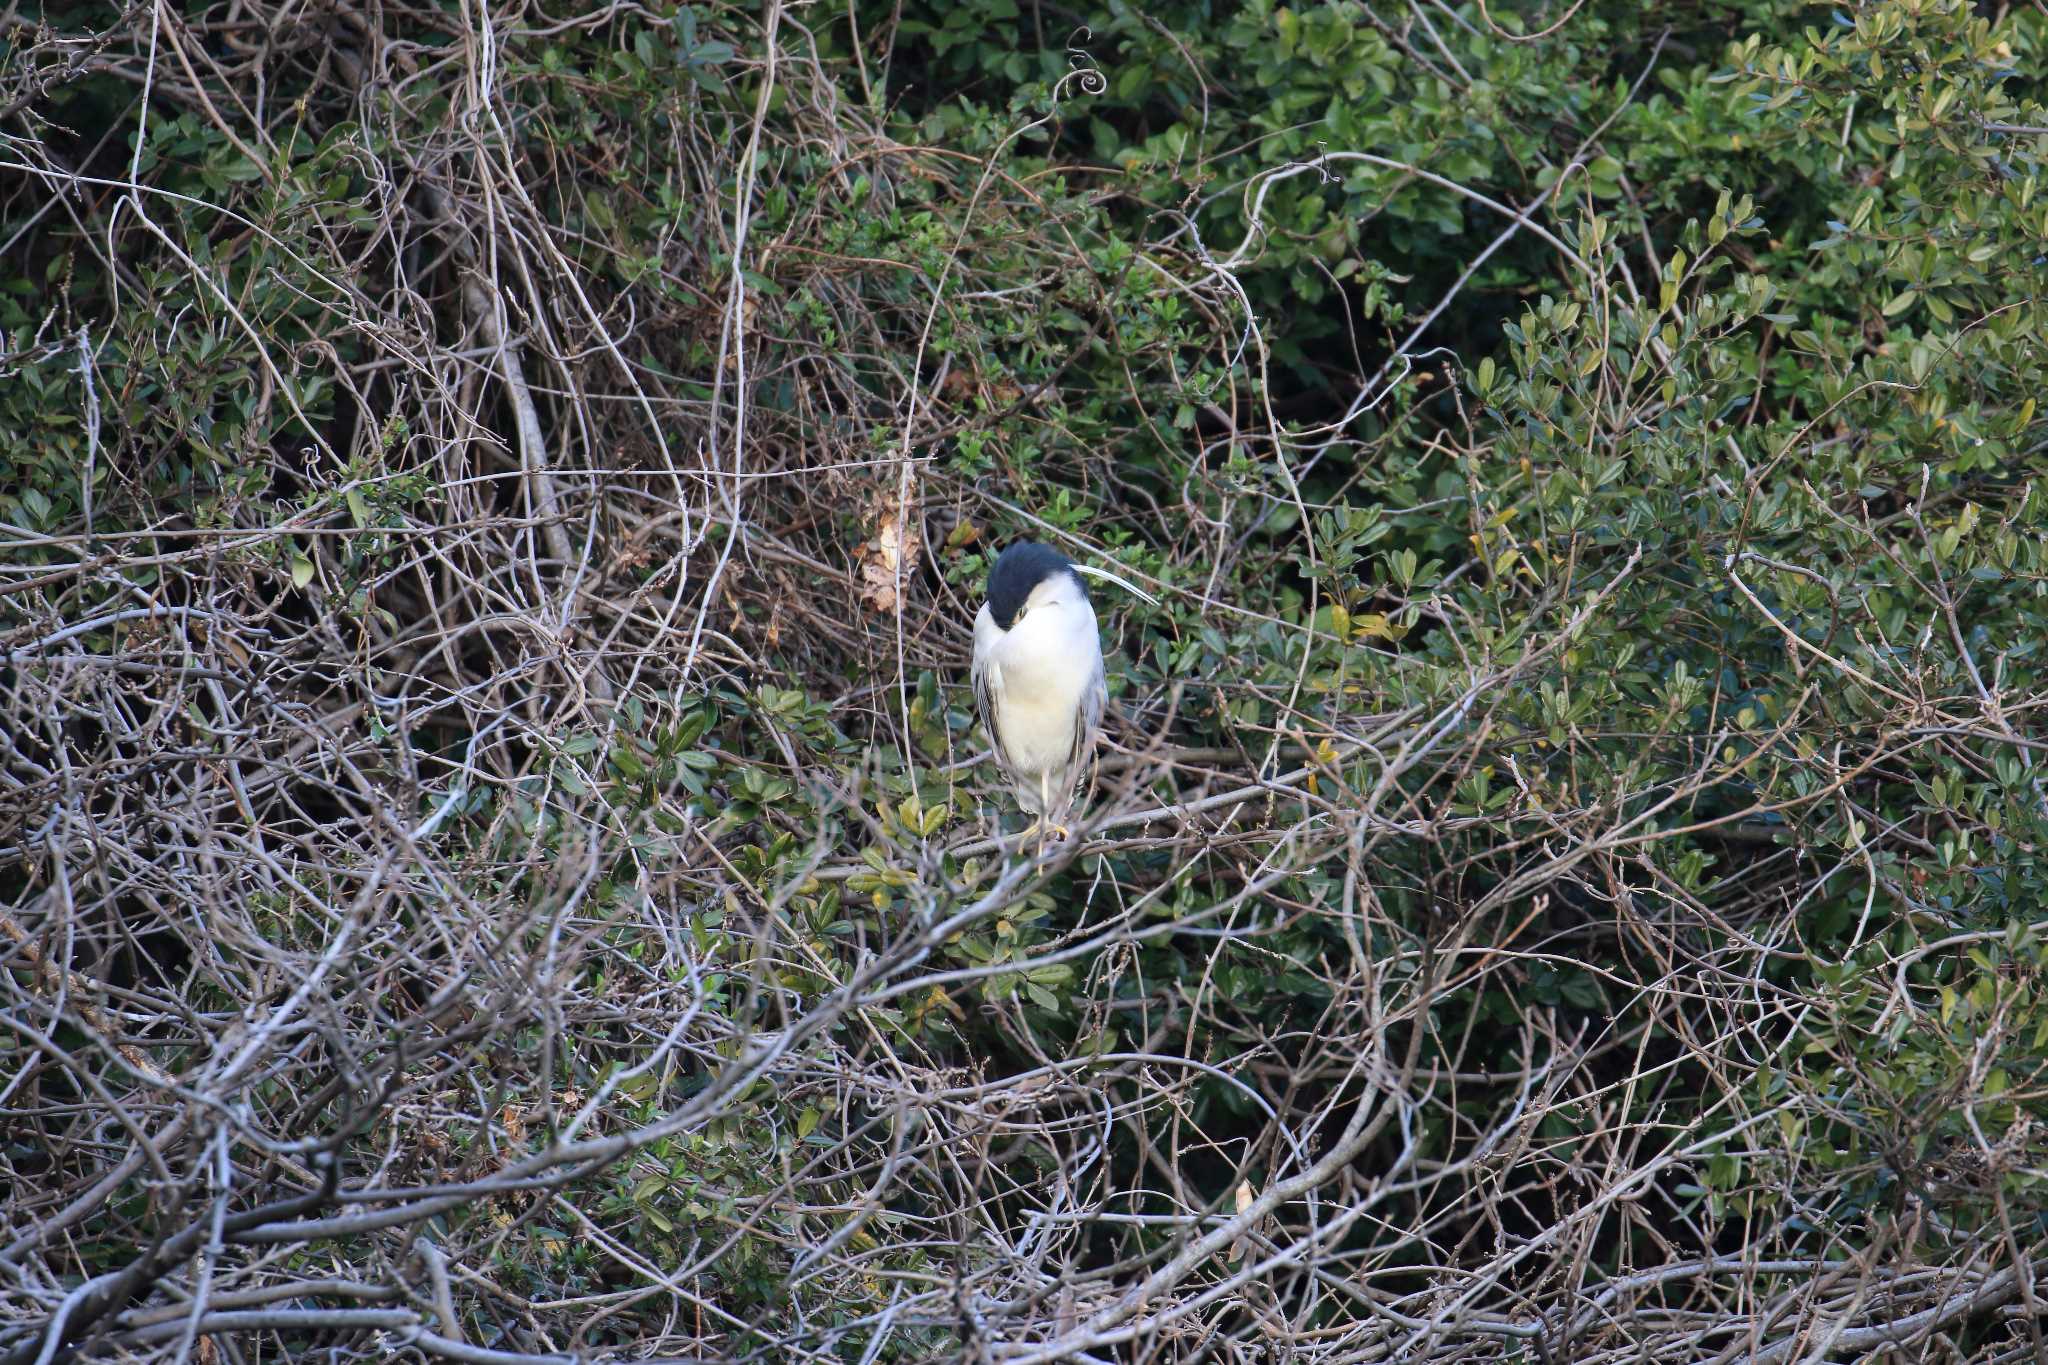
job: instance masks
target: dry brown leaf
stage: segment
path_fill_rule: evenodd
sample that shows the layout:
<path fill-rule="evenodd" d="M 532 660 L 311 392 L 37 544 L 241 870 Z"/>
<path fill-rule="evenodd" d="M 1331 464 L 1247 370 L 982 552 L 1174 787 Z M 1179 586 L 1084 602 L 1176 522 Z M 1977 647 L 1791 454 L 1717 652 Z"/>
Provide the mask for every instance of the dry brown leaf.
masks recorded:
<path fill-rule="evenodd" d="M 1240 1183 L 1235 1192 L 1236 1213 L 1241 1216 L 1252 1206 L 1256 1198 L 1256 1193 L 1248 1180 Z M 1247 1237 L 1239 1236 L 1233 1243 L 1228 1258 L 1228 1262 L 1234 1264 L 1240 1260 L 1247 1247 Z"/>
<path fill-rule="evenodd" d="M 857 551 L 859 566 L 859 593 L 862 601 L 873 611 L 880 613 L 894 612 L 899 604 L 899 587 L 916 569 L 921 543 L 916 527 L 898 509 L 880 513 L 876 534 Z"/>

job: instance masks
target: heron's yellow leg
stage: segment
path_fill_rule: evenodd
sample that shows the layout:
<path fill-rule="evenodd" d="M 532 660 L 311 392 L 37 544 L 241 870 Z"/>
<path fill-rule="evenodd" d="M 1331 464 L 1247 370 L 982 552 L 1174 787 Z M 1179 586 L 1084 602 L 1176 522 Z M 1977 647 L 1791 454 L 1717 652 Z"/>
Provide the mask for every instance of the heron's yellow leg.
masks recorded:
<path fill-rule="evenodd" d="M 1047 773 L 1041 772 L 1039 782 L 1041 798 L 1040 817 L 1037 823 L 1039 834 L 1039 858 L 1045 857 L 1047 840 L 1046 835 L 1050 826 L 1049 777 Z"/>

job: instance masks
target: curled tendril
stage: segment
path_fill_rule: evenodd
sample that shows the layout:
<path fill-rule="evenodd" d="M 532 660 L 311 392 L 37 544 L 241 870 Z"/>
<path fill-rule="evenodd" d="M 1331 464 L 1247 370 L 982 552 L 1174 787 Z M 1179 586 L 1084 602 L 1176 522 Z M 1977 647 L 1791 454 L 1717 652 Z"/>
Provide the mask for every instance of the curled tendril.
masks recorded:
<path fill-rule="evenodd" d="M 1287 165 L 1312 168 L 1316 170 L 1322 184 L 1340 184 L 1340 177 L 1333 173 L 1327 165 L 1328 147 L 1327 141 L 1319 141 L 1315 144 L 1318 149 L 1318 157 L 1290 161 Z"/>
<path fill-rule="evenodd" d="M 1105 94 L 1108 88 L 1106 76 L 1095 64 L 1084 44 L 1092 39 L 1092 31 L 1086 24 L 1078 27 L 1070 34 L 1066 50 L 1071 70 L 1058 83 L 1062 88 L 1069 82 L 1075 82 L 1083 93 L 1090 95 Z"/>

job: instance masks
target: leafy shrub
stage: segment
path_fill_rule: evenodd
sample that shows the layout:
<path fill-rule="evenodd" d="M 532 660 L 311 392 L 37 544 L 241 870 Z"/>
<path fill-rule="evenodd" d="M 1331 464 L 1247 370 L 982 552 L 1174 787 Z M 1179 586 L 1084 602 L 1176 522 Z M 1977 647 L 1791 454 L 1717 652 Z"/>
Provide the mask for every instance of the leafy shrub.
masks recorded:
<path fill-rule="evenodd" d="M 342 1349 L 477 1357 L 1070 1358 L 1239 1346 L 1338 1358 L 1607 1360 L 1950 1348 L 1967 1359 L 2027 1359 L 2043 1231 L 2044 607 L 2041 14 L 1928 0 L 1843 4 L 1154 6 L 1078 16 L 993 0 L 833 11 L 684 8 L 60 10 L 7 31 L 0 519 L 6 526 L 8 1075 L 18 1094 L 6 1263 L 21 1268 L 0 1355 Z M 960 672 L 989 558 L 1020 534 L 1114 563 L 1162 604 L 1101 594 L 1117 712 L 1085 837 L 1041 859 L 1003 839 Z"/>

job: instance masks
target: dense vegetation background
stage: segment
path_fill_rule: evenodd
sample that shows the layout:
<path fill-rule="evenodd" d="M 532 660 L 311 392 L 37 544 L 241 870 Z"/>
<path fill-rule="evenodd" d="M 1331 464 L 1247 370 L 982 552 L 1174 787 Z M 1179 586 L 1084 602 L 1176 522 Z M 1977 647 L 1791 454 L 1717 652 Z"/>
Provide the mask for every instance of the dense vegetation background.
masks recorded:
<path fill-rule="evenodd" d="M 136 2 L 10 6 L 0 18 L 0 1110 L 0 1361 L 349 1359 L 1798 1361 L 2040 1359 L 2048 1290 L 2048 554 L 2044 9 L 1951 0 L 1376 0 L 1320 5 L 922 0 L 723 4 Z M 990 553 L 1024 534 L 1121 571 L 1162 603 L 1099 591 L 1116 709 L 1087 826 L 1043 856 L 991 836 L 1018 823 L 983 763 L 963 680 L 972 617 Z"/>

